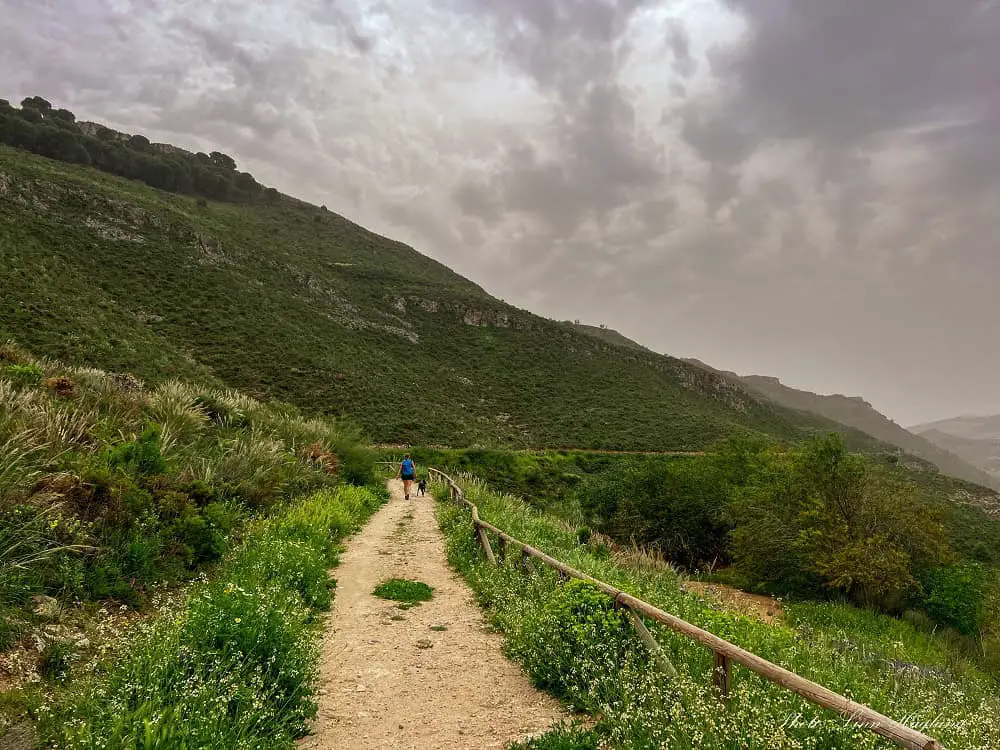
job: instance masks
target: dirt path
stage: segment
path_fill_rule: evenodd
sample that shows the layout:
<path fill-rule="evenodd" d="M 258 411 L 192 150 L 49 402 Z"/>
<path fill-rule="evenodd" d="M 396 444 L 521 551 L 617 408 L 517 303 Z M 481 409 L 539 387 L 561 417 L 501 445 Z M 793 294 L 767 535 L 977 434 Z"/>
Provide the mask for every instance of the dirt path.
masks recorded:
<path fill-rule="evenodd" d="M 508 743 L 539 733 L 564 716 L 556 701 L 533 688 L 518 666 L 501 655 L 502 636 L 486 631 L 484 618 L 465 583 L 447 566 L 442 535 L 434 515 L 434 502 L 429 496 L 404 501 L 400 481 L 391 481 L 392 500 L 377 512 L 364 530 L 352 539 L 335 575 L 339 584 L 324 643 L 319 714 L 313 734 L 300 742 L 302 750 L 390 749 L 423 750 L 507 747 Z M 391 576 L 419 580 L 434 587 L 433 600 L 405 611 L 371 594 L 378 583 Z"/>

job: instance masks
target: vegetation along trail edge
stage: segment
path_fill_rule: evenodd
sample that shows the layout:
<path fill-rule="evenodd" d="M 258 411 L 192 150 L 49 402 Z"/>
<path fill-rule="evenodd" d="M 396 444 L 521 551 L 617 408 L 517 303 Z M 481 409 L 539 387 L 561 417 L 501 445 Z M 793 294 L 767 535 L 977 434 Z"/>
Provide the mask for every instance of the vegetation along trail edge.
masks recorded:
<path fill-rule="evenodd" d="M 564 576 L 589 582 L 614 599 L 616 604 L 656 621 L 712 649 L 715 654 L 715 669 L 712 678 L 723 697 L 729 691 L 730 661 L 740 664 L 776 684 L 799 695 L 816 704 L 833 711 L 908 750 L 944 750 L 940 742 L 928 736 L 756 655 L 618 589 L 577 570 L 524 543 L 480 518 L 477 506 L 467 500 L 461 488 L 448 475 L 431 467 L 431 475 L 449 486 L 453 500 L 469 508 L 478 539 L 490 563 L 496 562 L 488 534 L 493 533 L 501 545 L 519 550 L 520 554 L 539 560 Z M 659 650 L 638 618 L 632 618 L 640 635 L 652 650 Z"/>

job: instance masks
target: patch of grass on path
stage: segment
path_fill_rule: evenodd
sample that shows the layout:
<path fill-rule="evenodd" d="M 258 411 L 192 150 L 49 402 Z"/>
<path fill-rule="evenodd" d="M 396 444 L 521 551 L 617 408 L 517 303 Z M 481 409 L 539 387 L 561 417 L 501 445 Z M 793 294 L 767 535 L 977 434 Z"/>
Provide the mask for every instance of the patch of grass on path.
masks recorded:
<path fill-rule="evenodd" d="M 415 606 L 421 602 L 428 601 L 433 597 L 433 588 L 423 582 L 394 578 L 380 583 L 373 591 L 374 596 Z"/>
<path fill-rule="evenodd" d="M 511 744 L 507 750 L 599 750 L 600 746 L 596 733 L 576 725 L 567 725 L 562 723 L 544 734 L 522 743 Z"/>

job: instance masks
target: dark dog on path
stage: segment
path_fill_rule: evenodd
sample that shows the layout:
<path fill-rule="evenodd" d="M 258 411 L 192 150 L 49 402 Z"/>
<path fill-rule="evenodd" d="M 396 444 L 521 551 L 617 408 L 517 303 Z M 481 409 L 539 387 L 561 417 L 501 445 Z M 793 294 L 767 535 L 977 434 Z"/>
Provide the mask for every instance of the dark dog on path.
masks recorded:
<path fill-rule="evenodd" d="M 427 481 L 426 478 L 421 478 L 418 484 L 418 490 L 420 495 L 422 496 L 425 494 Z"/>

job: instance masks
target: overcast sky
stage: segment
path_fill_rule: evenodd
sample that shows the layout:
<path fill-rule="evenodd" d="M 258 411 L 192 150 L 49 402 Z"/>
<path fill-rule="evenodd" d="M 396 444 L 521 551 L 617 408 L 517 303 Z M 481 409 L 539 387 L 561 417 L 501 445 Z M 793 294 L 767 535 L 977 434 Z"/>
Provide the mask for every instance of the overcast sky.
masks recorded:
<path fill-rule="evenodd" d="M 794 387 L 863 396 L 903 425 L 965 413 L 1000 413 L 1000 2 L 982 0 L 0 0 L 0 97 L 44 96 L 80 116 L 194 149 L 227 151 L 262 182 L 326 206 L 450 265 L 507 301 L 547 316 L 608 324 L 656 350 L 741 372 L 775 375 Z"/>

